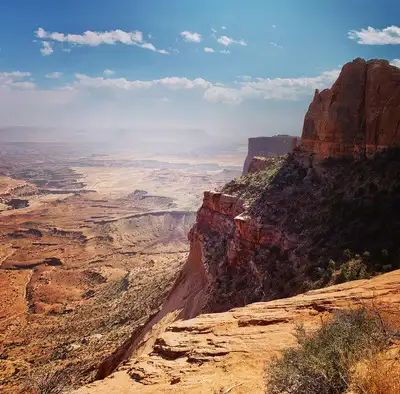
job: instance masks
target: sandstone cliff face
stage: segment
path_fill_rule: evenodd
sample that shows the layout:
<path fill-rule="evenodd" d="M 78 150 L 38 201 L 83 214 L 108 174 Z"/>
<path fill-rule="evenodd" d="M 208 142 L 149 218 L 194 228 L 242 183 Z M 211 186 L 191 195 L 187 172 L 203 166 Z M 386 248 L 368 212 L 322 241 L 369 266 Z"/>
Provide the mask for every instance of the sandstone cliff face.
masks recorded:
<path fill-rule="evenodd" d="M 317 91 L 305 117 L 301 143 L 302 150 L 309 153 L 313 153 L 320 157 L 349 157 L 363 155 L 371 156 L 376 152 L 386 148 L 400 145 L 400 69 L 383 60 L 369 60 L 357 59 L 343 67 L 339 77 L 332 87 L 321 92 Z"/>
<path fill-rule="evenodd" d="M 310 167 L 295 156 L 265 159 L 262 171 L 250 173 L 246 176 L 229 183 L 219 192 L 205 192 L 203 203 L 197 214 L 196 222 L 189 234 L 190 252 L 186 263 L 160 311 L 132 334 L 131 338 L 101 365 L 97 377 L 104 378 L 114 371 L 123 361 L 137 357 L 151 349 L 158 334 L 175 319 L 188 319 L 203 313 L 222 312 L 254 302 L 270 300 L 287 297 L 343 280 L 342 264 L 353 261 L 354 279 L 367 274 L 373 275 L 397 268 L 400 260 L 397 240 L 400 236 L 400 213 L 397 209 L 400 193 L 400 156 L 395 152 L 379 153 L 374 160 L 368 160 L 328 162 Z"/>
<path fill-rule="evenodd" d="M 76 394 L 141 393 L 189 393 L 196 394 L 229 393 L 248 393 L 261 394 L 265 392 L 264 375 L 265 366 L 269 359 L 280 351 L 295 344 L 294 332 L 296 325 L 303 323 L 308 330 L 318 327 L 322 319 L 327 319 L 331 313 L 338 309 L 353 308 L 360 305 L 367 306 L 380 306 L 389 314 L 398 313 L 400 305 L 400 270 L 369 280 L 357 281 L 310 292 L 291 298 L 262 303 L 257 303 L 223 313 L 202 315 L 190 320 L 182 320 L 167 324 L 163 332 L 155 330 L 147 339 L 152 338 L 152 345 L 139 356 L 130 360 L 110 377 L 77 390 Z"/>
<path fill-rule="evenodd" d="M 397 146 L 397 134 L 388 125 L 397 122 L 396 92 L 388 99 L 390 86 L 397 86 L 397 71 L 384 62 L 357 60 L 344 67 L 342 74 L 332 89 L 317 93 L 306 116 L 301 149 L 287 156 L 254 160 L 247 175 L 228 183 L 220 192 L 204 192 L 204 199 L 189 237 L 191 245 L 189 257 L 179 277 L 160 311 L 129 339 L 122 348 L 104 362 L 97 376 L 101 378 L 110 374 L 121 362 L 132 357 L 136 359 L 151 352 L 155 354 L 148 365 L 132 368 L 131 381 L 150 382 L 161 374 L 156 365 L 160 359 L 167 376 L 173 375 L 164 359 L 171 358 L 183 363 L 201 363 L 175 338 L 167 345 L 157 338 L 174 319 L 188 319 L 203 313 L 222 312 L 258 301 L 267 301 L 290 296 L 342 281 L 374 275 L 399 268 L 400 258 L 398 243 L 400 236 L 400 153 L 395 150 L 379 152 L 382 146 Z M 311 165 L 307 156 L 314 153 L 321 156 L 352 156 L 355 144 L 364 141 L 367 148 L 374 137 L 374 159 L 320 161 Z M 211 342 L 216 338 L 210 337 L 211 354 L 224 356 L 225 350 Z M 181 333 L 187 330 L 177 323 L 170 330 Z M 381 68 L 386 82 L 378 82 Z M 318 302 L 316 311 L 324 310 L 323 303 Z M 376 133 L 376 127 L 382 127 L 385 133 Z M 372 91 L 366 98 L 365 85 Z M 177 375 L 170 383 L 180 383 Z M 206 325 L 205 331 L 213 331 Z M 249 307 L 250 313 L 258 314 Z M 279 306 L 284 308 L 285 300 Z"/>
<path fill-rule="evenodd" d="M 283 155 L 291 152 L 294 146 L 297 142 L 297 137 L 286 135 L 277 135 L 270 137 L 263 137 L 249 138 L 248 143 L 248 154 L 245 161 L 243 171 L 243 175 L 247 174 L 250 164 L 253 158 L 257 156 L 263 157 L 267 157 L 279 155 Z"/>

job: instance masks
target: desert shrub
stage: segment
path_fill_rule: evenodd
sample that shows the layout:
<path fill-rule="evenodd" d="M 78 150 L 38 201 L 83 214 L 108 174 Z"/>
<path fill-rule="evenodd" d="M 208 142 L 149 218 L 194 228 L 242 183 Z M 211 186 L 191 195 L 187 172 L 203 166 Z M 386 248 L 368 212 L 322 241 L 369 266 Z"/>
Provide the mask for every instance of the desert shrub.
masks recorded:
<path fill-rule="evenodd" d="M 302 326 L 298 327 L 295 333 L 299 346 L 285 350 L 281 356 L 273 359 L 268 367 L 266 382 L 268 394 L 333 394 L 344 393 L 350 385 L 352 367 L 359 361 L 365 358 L 372 353 L 376 353 L 388 347 L 390 343 L 390 336 L 386 327 L 379 315 L 375 314 L 370 314 L 364 309 L 337 312 L 329 322 L 323 322 L 320 328 L 312 334 L 308 334 Z"/>
<path fill-rule="evenodd" d="M 366 279 L 370 278 L 370 274 L 369 274 L 367 265 L 363 263 L 363 259 L 356 257 L 352 259 L 341 265 L 339 278 L 342 282 L 355 280 L 362 279 Z"/>
<path fill-rule="evenodd" d="M 389 352 L 374 354 L 369 358 L 361 362 L 356 366 L 355 371 L 352 377 L 351 391 L 355 394 L 396 394 L 400 393 L 400 360 L 393 354 Z"/>
<path fill-rule="evenodd" d="M 42 369 L 36 371 L 30 375 L 26 382 L 25 387 L 25 393 L 34 394 L 66 394 L 71 392 L 72 386 L 72 382 L 70 374 L 62 370 L 58 371 L 54 371 L 50 369 L 46 369 L 42 368 Z"/>

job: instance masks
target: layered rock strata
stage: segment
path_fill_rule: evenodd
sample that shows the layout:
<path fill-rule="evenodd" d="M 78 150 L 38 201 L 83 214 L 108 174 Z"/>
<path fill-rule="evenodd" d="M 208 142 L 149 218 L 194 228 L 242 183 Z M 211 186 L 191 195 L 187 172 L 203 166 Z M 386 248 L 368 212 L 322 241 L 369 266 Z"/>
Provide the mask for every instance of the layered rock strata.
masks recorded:
<path fill-rule="evenodd" d="M 376 152 L 386 148 L 400 145 L 400 69 L 390 65 L 386 60 L 372 60 L 368 61 L 358 58 L 344 66 L 337 80 L 330 89 L 326 89 L 320 92 L 316 90 L 313 100 L 305 116 L 301 142 L 301 149 L 305 152 L 315 154 L 322 158 L 330 156 L 336 157 L 371 156 Z"/>
<path fill-rule="evenodd" d="M 385 148 L 397 147 L 400 142 L 397 131 L 400 112 L 398 106 L 399 71 L 383 61 L 365 61 L 358 59 L 345 66 L 338 80 L 332 88 L 316 94 L 305 119 L 301 148 L 287 157 L 248 160 L 244 168 L 248 175 L 229 183 L 219 192 L 206 192 L 195 224 L 189 234 L 191 246 L 189 256 L 185 265 L 160 311 L 132 335 L 128 341 L 102 364 L 97 377 L 105 378 L 124 361 L 135 360 L 118 372 L 124 375 L 129 387 L 147 392 L 143 384 L 154 384 L 168 393 L 165 383 L 178 392 L 190 392 L 193 381 L 181 378 L 188 366 L 200 375 L 197 367 L 208 361 L 231 356 L 240 350 L 227 350 L 229 341 L 225 337 L 217 344 L 212 322 L 200 330 L 183 321 L 170 325 L 172 321 L 190 319 L 202 313 L 221 312 L 257 301 L 265 301 L 292 296 L 306 290 L 393 270 L 399 266 L 400 258 L 397 241 L 400 236 L 400 215 L 398 209 L 400 190 L 400 154 L 394 149 L 379 152 Z M 271 333 L 273 341 L 281 337 L 285 347 L 293 339 L 286 329 L 292 332 L 294 321 L 298 318 L 325 312 L 327 304 L 344 289 L 352 289 L 345 298 L 346 302 L 364 296 L 378 279 L 361 285 L 342 285 L 333 289 L 329 300 L 314 299 L 308 295 L 326 294 L 324 289 L 291 300 L 311 300 L 290 318 L 285 315 L 291 301 L 285 300 L 265 304 L 262 308 L 278 305 L 280 316 L 276 321 L 260 318 L 253 306 L 248 307 L 250 324 L 234 318 L 235 311 L 208 317 L 228 338 L 233 335 L 234 327 L 261 326 L 260 330 Z M 353 157 L 355 150 L 360 160 L 312 161 L 308 157 Z M 243 347 L 251 354 L 258 351 L 239 335 Z M 187 331 L 194 335 L 192 345 L 182 342 Z M 178 374 L 173 369 L 178 363 L 182 369 Z M 251 330 L 243 334 L 249 338 L 253 334 Z M 251 364 L 246 364 L 245 372 L 251 370 Z M 374 160 L 366 159 L 365 155 L 374 156 Z M 256 336 L 258 345 L 263 338 Z M 203 317 L 196 319 L 202 325 Z M 141 364 L 142 357 L 147 359 Z"/>
<path fill-rule="evenodd" d="M 398 290 L 400 285 L 400 270 L 370 280 L 356 281 L 310 292 L 291 298 L 262 303 L 256 303 L 222 313 L 201 315 L 191 320 L 182 320 L 167 324 L 162 333 L 155 331 L 146 339 L 151 339 L 153 345 L 148 347 L 139 357 L 133 358 L 108 378 L 79 389 L 76 394 L 141 393 L 183 393 L 187 394 L 240 393 L 248 393 L 261 394 L 265 392 L 264 374 L 266 366 L 271 357 L 286 348 L 295 345 L 294 331 L 297 325 L 301 323 L 310 331 L 318 326 L 322 319 L 328 319 L 331 313 L 337 310 L 362 306 L 377 308 L 384 311 L 383 316 L 398 316 L 400 297 Z M 399 357 L 399 344 L 393 349 Z"/>

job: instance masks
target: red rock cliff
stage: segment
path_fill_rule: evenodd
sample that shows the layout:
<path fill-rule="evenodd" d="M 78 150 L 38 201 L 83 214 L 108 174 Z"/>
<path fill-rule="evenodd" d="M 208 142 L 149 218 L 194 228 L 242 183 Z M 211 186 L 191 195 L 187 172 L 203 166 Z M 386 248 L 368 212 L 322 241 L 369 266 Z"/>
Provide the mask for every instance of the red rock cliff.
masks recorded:
<path fill-rule="evenodd" d="M 400 145 L 400 69 L 390 65 L 386 60 L 372 60 L 368 61 L 358 58 L 344 66 L 337 80 L 332 87 L 321 92 L 317 91 L 305 117 L 301 145 L 303 151 L 313 153 L 321 157 L 335 156 L 340 157 L 349 157 L 366 153 L 368 157 L 385 148 Z"/>
<path fill-rule="evenodd" d="M 172 320 L 188 319 L 205 312 L 220 312 L 257 301 L 283 298 L 336 282 L 344 265 L 354 256 L 361 268 L 372 275 L 396 268 L 400 261 L 398 242 L 400 235 L 400 212 L 398 208 L 400 189 L 400 155 L 395 151 L 388 150 L 377 155 L 378 160 L 339 161 L 333 166 L 321 162 L 312 167 L 296 152 L 286 157 L 272 157 L 262 160 L 256 159 L 250 166 L 250 174 L 227 184 L 220 192 L 205 191 L 203 203 L 197 214 L 196 222 L 189 234 L 191 246 L 187 261 L 160 311 L 138 330 L 112 355 L 100 366 L 97 377 L 102 378 L 113 372 L 121 362 L 133 357 L 138 357 L 153 347 L 158 336 Z M 381 61 L 366 62 L 358 59 L 344 67 L 341 76 L 331 89 L 316 94 L 305 119 L 302 147 L 305 152 L 341 156 L 352 155 L 354 148 L 360 141 L 376 150 L 380 147 L 397 145 L 400 141 L 397 132 L 399 120 L 399 80 L 400 71 Z"/>

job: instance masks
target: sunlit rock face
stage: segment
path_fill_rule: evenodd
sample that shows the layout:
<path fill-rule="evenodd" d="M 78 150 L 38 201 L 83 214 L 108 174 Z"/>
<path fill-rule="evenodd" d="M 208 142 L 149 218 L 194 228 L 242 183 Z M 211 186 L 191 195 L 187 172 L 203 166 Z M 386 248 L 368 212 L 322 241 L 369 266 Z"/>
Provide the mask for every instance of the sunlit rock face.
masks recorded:
<path fill-rule="evenodd" d="M 372 60 L 368 61 L 358 58 L 344 66 L 337 80 L 332 87 L 321 92 L 317 91 L 305 117 L 301 145 L 303 151 L 315 154 L 320 157 L 350 157 L 364 155 L 371 156 L 375 153 L 386 148 L 400 145 L 400 69 L 390 65 L 386 60 Z"/>

